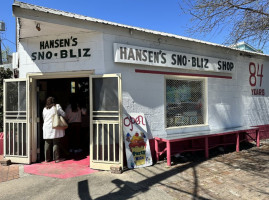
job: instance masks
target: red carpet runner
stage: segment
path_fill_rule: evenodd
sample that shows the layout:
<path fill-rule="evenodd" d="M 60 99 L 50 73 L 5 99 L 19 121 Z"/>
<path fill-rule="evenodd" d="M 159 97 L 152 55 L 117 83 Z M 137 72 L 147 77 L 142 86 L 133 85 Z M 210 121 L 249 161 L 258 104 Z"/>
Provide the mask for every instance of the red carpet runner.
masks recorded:
<path fill-rule="evenodd" d="M 29 165 L 25 165 L 24 168 L 24 172 L 26 173 L 38 175 L 51 177 L 60 178 L 64 179 L 74 177 L 85 175 L 97 172 L 99 171 L 91 169 L 89 167 L 89 157 L 88 155 L 85 159 L 79 160 L 68 160 L 58 163 L 53 162 L 45 163 L 36 163 Z"/>

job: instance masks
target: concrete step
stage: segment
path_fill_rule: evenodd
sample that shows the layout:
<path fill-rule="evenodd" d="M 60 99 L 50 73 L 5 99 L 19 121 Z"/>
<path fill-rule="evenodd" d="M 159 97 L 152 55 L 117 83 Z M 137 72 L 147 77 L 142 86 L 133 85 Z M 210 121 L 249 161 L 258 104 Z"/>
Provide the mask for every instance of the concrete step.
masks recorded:
<path fill-rule="evenodd" d="M 3 166 L 7 166 L 11 165 L 11 160 L 10 159 L 6 159 L 1 156 L 0 159 L 0 164 Z"/>

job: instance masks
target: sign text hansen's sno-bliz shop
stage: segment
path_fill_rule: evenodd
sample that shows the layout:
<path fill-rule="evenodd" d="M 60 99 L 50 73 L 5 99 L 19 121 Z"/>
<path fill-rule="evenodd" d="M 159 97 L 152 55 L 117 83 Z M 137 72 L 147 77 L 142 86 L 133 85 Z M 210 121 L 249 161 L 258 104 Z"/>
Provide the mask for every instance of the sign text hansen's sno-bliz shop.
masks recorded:
<path fill-rule="evenodd" d="M 181 68 L 195 70 L 201 70 L 218 72 L 231 73 L 235 68 L 234 63 L 228 60 L 220 59 L 209 57 L 204 57 L 195 55 L 176 52 L 147 48 L 128 45 L 122 44 L 114 43 L 114 56 L 115 62 L 127 63 L 147 65 L 152 65 L 156 66 L 165 67 Z"/>
<path fill-rule="evenodd" d="M 90 52 L 91 48 L 79 48 L 77 47 L 78 43 L 78 38 L 70 36 L 72 37 L 68 38 L 65 38 L 52 40 L 48 40 L 40 41 L 39 44 L 40 51 L 32 52 L 31 57 L 33 61 L 38 60 L 48 60 L 58 58 L 64 59 L 65 58 L 72 58 L 89 57 L 91 56 Z M 57 49 L 59 50 L 54 50 Z"/>

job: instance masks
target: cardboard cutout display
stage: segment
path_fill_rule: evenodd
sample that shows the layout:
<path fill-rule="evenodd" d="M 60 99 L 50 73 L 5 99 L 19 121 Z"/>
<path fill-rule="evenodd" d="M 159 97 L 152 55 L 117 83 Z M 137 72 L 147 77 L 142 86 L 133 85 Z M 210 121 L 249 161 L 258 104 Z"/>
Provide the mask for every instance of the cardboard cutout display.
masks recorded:
<path fill-rule="evenodd" d="M 138 113 L 132 113 L 127 116 L 125 113 L 123 116 L 123 125 L 124 137 L 126 152 L 127 165 L 129 169 L 143 167 L 152 165 L 152 160 L 150 148 L 147 131 L 146 122 L 144 116 L 144 114 Z"/>

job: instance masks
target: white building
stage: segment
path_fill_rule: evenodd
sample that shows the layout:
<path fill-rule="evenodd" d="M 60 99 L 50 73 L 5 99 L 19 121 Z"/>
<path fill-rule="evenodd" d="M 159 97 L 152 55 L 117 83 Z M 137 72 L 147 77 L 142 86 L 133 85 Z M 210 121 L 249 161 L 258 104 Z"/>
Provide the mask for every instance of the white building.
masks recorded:
<path fill-rule="evenodd" d="M 269 102 L 268 96 L 269 92 L 269 59 L 268 55 L 240 50 L 220 45 L 174 35 L 115 23 L 61 11 L 19 2 L 14 2 L 13 7 L 13 12 L 17 20 L 17 40 L 19 60 L 19 78 L 11 81 L 6 81 L 6 98 L 5 133 L 10 136 L 5 148 L 5 156 L 15 162 L 31 163 L 38 160 L 42 151 L 42 138 L 41 113 L 46 96 L 54 95 L 64 108 L 67 104 L 70 97 L 74 91 L 90 111 L 91 143 L 91 167 L 101 169 L 109 169 L 111 164 L 123 165 L 122 113 L 144 113 L 146 119 L 149 138 L 175 133 L 183 133 L 201 130 L 211 130 L 232 127 L 265 125 L 269 124 L 268 110 Z M 20 139 L 12 141 L 16 136 Z M 19 92 L 15 96 L 14 90 Z M 12 136 L 13 130 L 15 134 L 21 134 Z"/>

